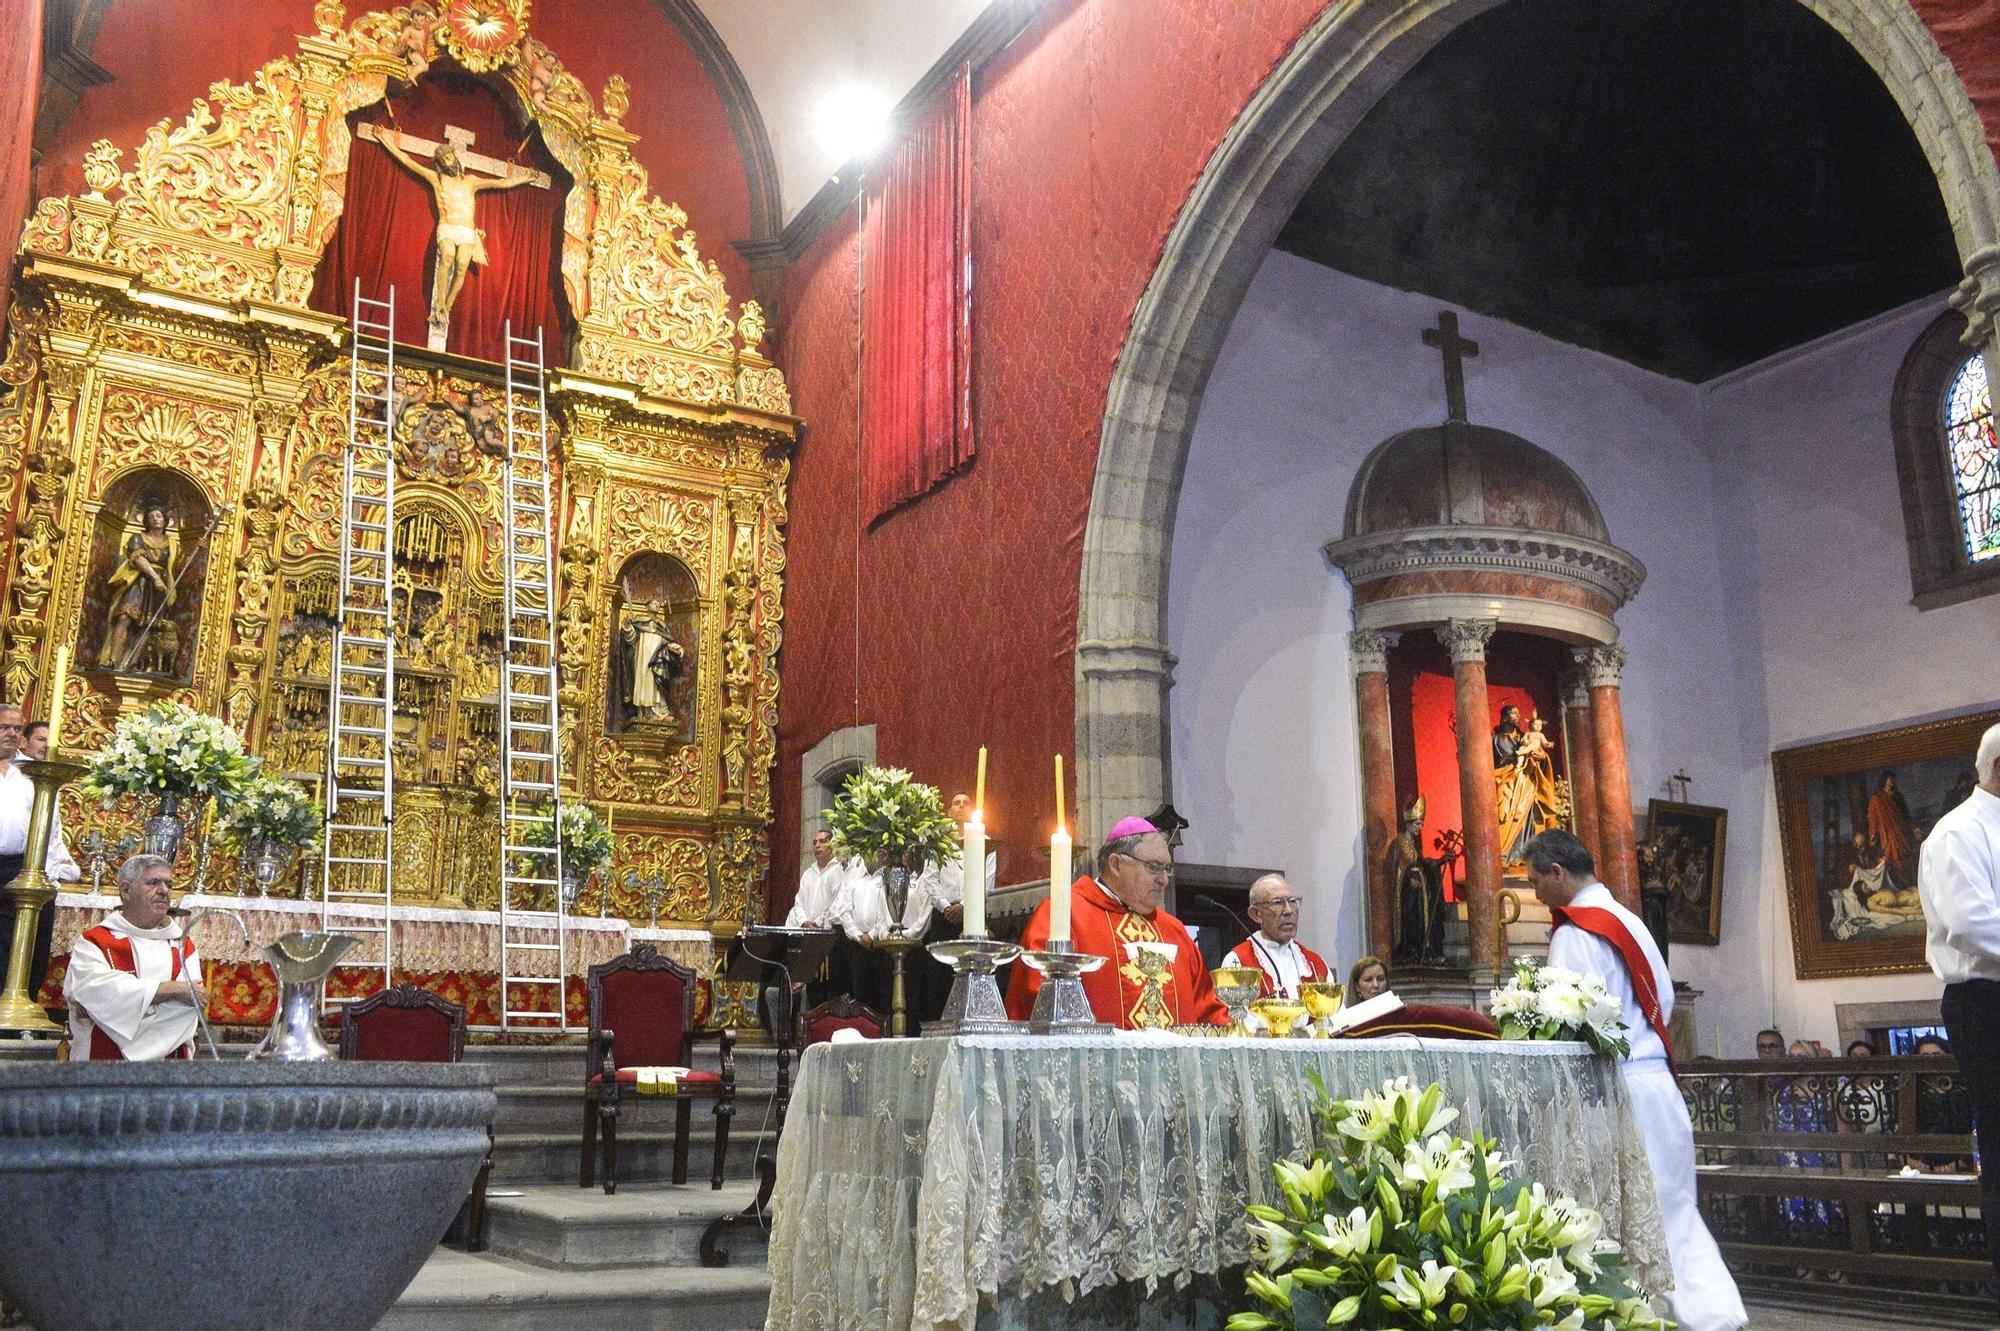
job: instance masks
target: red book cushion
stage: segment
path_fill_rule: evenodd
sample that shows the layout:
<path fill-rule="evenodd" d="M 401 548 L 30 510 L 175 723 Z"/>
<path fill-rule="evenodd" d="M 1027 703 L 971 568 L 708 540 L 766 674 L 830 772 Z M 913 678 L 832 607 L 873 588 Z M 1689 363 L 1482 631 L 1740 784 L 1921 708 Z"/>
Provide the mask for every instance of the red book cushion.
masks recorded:
<path fill-rule="evenodd" d="M 679 1075 L 678 1082 L 683 1085 L 694 1083 L 719 1085 L 722 1079 L 719 1073 L 700 1070 L 692 1070 Z M 617 1070 L 616 1079 L 620 1084 L 635 1084 L 638 1079 L 638 1068 L 625 1068 Z M 602 1073 L 592 1076 L 589 1085 L 600 1085 L 602 1081 Z"/>
<path fill-rule="evenodd" d="M 1496 1040 L 1500 1038 L 1498 1029 L 1491 1019 L 1476 1011 L 1447 1005 L 1407 1004 L 1401 1009 L 1350 1028 L 1340 1034 L 1345 1038 L 1368 1038 L 1393 1034 L 1409 1034 L 1433 1038 L 1469 1040 Z"/>

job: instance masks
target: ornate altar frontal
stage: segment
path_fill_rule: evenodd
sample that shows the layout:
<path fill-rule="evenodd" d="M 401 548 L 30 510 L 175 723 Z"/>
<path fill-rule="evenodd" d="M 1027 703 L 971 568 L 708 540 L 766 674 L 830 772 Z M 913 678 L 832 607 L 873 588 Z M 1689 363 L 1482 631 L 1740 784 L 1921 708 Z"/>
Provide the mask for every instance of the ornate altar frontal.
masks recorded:
<path fill-rule="evenodd" d="M 217 83 L 183 122 L 160 121 L 130 153 L 102 140 L 85 157 L 86 194 L 43 199 L 24 230 L 0 394 L 0 477 L 9 527 L 0 684 L 41 716 L 57 644 L 75 643 L 64 747 L 94 749 L 119 711 L 168 697 L 226 717 L 272 769 L 317 786 L 326 766 L 329 663 L 338 592 L 342 471 L 351 395 L 345 304 L 330 309 L 314 284 L 352 200 L 349 171 L 373 108 L 448 78 L 502 104 L 557 169 L 502 182 L 561 186 L 546 235 L 556 362 L 545 380 L 555 468 L 562 786 L 611 818 L 618 872 L 654 882 L 660 924 L 730 930 L 761 906 L 778 688 L 786 479 L 796 427 L 783 377 L 760 350 L 764 318 L 753 301 L 732 312 L 721 274 L 633 158 L 622 79 L 594 99 L 527 28 L 527 4 L 412 6 L 346 20 L 340 4 L 321 0 L 314 34 L 244 84 Z M 398 291 L 398 302 L 431 306 L 433 351 L 399 344 L 391 400 L 397 462 L 393 589 L 397 901 L 414 905 L 487 908 L 497 896 L 497 700 L 502 628 L 502 367 L 444 342 L 453 296 L 438 284 Z M 509 258 L 486 230 L 463 242 L 448 222 L 445 147 L 435 146 L 438 225 L 433 245 L 474 285 Z M 69 838 L 125 836 L 136 812 L 80 806 L 64 810 Z M 647 922 L 654 906 L 623 883 L 610 887 L 609 914 Z M 218 851 L 205 887 L 229 891 L 239 869 Z M 511 170 L 466 150 L 471 172 Z M 440 136 L 461 149 L 473 138 L 453 125 Z"/>

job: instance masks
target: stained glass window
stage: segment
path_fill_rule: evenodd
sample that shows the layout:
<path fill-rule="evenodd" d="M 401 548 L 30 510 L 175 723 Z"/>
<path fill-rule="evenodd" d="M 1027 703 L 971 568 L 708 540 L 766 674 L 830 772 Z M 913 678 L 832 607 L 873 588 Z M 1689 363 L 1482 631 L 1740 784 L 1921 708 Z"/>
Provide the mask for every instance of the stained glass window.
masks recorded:
<path fill-rule="evenodd" d="M 1945 397 L 1946 440 L 1950 473 L 1966 556 L 1973 563 L 1989 560 L 2000 561 L 2000 444 L 1997 445 L 1985 359 L 1977 353 L 1968 359 L 1953 379 Z"/>

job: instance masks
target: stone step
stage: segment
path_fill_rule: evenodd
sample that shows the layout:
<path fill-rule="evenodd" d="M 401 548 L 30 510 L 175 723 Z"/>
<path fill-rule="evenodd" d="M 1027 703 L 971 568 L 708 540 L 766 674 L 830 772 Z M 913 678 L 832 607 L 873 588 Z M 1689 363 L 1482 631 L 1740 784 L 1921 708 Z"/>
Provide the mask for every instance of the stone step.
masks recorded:
<path fill-rule="evenodd" d="M 583 1101 L 580 1075 L 576 1080 L 553 1086 L 508 1085 L 498 1088 L 494 1132 L 499 1135 L 580 1131 Z M 735 1099 L 735 1123 L 761 1123 L 774 1093 L 770 1087 L 746 1087 L 739 1083 Z M 644 1121 L 656 1121 L 656 1116 L 671 1118 L 671 1109 L 656 1108 L 649 1100 L 638 1112 Z M 705 1102 L 697 1102 L 694 1115 L 697 1126 L 710 1116 Z M 629 1095 L 620 1105 L 629 1104 Z"/>
<path fill-rule="evenodd" d="M 746 1331 L 763 1327 L 772 1281 L 762 1266 L 733 1266 L 715 1269 L 677 1266 L 642 1266 L 619 1269 L 553 1270 L 492 1254 L 469 1254 L 440 1247 L 377 1327 L 377 1331 L 603 1331 L 608 1326 L 628 1331 Z"/>
<path fill-rule="evenodd" d="M 526 1187 L 522 1197 L 495 1197 L 489 1201 L 488 1244 L 491 1253 L 537 1266 L 561 1270 L 590 1270 L 664 1264 L 688 1267 L 699 1266 L 699 1241 L 704 1230 L 720 1216 L 740 1212 L 755 1199 L 754 1182 L 732 1182 L 717 1192 L 700 1183 L 681 1186 L 652 1184 L 625 1185 L 612 1197 L 597 1190 L 549 1184 Z M 735 1264 L 759 1267 L 764 1263 L 764 1243 L 748 1227 L 731 1233 L 727 1247 Z"/>
<path fill-rule="evenodd" d="M 565 1132 L 496 1135 L 491 1186 L 503 1188 L 543 1183 L 576 1183 L 581 1143 L 581 1110 L 574 1125 Z M 633 1119 L 621 1119 L 619 1138 L 619 1185 L 667 1182 L 671 1178 L 673 1139 L 671 1114 L 649 1116 L 646 1127 L 634 1131 Z M 759 1142 L 768 1139 L 775 1151 L 775 1133 L 759 1134 L 760 1120 L 745 1121 L 740 1114 L 732 1129 L 725 1159 L 725 1181 L 754 1178 L 754 1159 Z M 688 1173 L 689 1183 L 706 1186 L 713 1152 L 713 1121 L 698 1117 L 691 1126 Z"/>

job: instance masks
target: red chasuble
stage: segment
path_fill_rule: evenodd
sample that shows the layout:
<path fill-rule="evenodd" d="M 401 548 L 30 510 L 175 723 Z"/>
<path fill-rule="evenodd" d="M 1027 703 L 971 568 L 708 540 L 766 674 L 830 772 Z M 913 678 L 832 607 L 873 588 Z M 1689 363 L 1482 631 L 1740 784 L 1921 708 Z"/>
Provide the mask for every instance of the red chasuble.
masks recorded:
<path fill-rule="evenodd" d="M 1138 941 L 1171 943 L 1177 948 L 1164 998 L 1176 1024 L 1226 1024 L 1227 1010 L 1218 1000 L 1196 944 L 1179 920 L 1162 909 L 1147 917 L 1128 910 L 1089 876 L 1078 878 L 1072 889 L 1072 940 L 1077 951 L 1107 957 L 1108 963 L 1083 977 L 1085 991 L 1097 1019 L 1129 1030 L 1143 991 L 1136 969 L 1126 966 L 1125 943 Z M 1025 1020 L 1031 1015 L 1041 975 L 1021 962 L 1015 962 L 1009 982 L 1006 1005 L 1011 1019 Z M 1034 912 L 1022 933 L 1022 947 L 1032 950 L 1043 949 L 1049 936 L 1050 904 L 1045 900 Z"/>
<path fill-rule="evenodd" d="M 1254 935 L 1236 946 L 1225 958 L 1225 964 L 1241 967 L 1256 967 L 1260 973 L 1263 997 L 1271 997 L 1277 993 L 1277 977 L 1273 959 L 1276 949 L 1261 944 Z M 1325 982 L 1332 978 L 1330 968 L 1323 957 L 1302 944 L 1297 944 L 1304 963 L 1301 983 Z"/>

